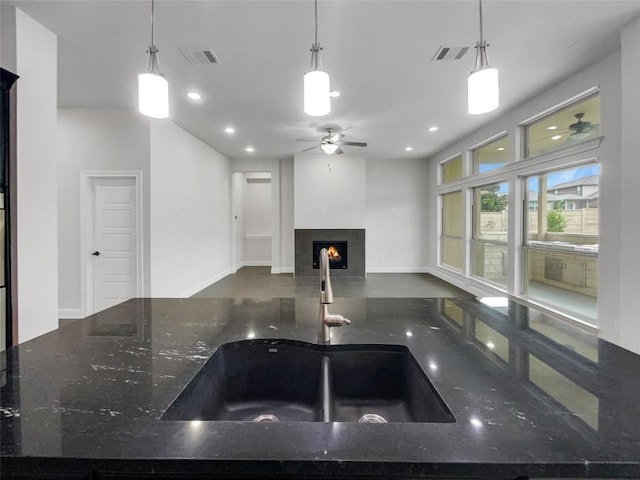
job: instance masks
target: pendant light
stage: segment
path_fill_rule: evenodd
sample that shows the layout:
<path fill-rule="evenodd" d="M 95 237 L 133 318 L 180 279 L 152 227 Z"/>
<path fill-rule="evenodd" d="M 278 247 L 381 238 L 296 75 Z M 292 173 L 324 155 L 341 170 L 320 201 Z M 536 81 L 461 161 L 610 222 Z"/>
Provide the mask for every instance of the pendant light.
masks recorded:
<path fill-rule="evenodd" d="M 330 111 L 330 89 L 329 74 L 322 70 L 322 63 L 320 57 L 320 50 L 322 50 L 317 39 L 318 24 L 317 19 L 317 0 L 314 0 L 315 16 L 315 43 L 312 44 L 311 50 L 311 58 L 309 70 L 304 76 L 304 111 L 307 115 L 314 116 L 322 116 L 327 115 Z"/>
<path fill-rule="evenodd" d="M 151 44 L 147 52 L 149 56 L 148 64 L 146 72 L 138 76 L 138 102 L 139 112 L 149 117 L 159 119 L 168 118 L 169 114 L 168 82 L 164 75 L 159 72 L 157 55 L 158 51 L 154 43 L 154 0 L 151 0 Z"/>
<path fill-rule="evenodd" d="M 479 0 L 480 37 L 480 41 L 476 43 L 476 62 L 474 71 L 468 76 L 468 112 L 471 114 L 481 114 L 490 112 L 498 108 L 499 104 L 499 87 L 498 70 L 489 66 L 486 49 L 488 45 L 483 37 L 482 4 L 482 0 Z"/>

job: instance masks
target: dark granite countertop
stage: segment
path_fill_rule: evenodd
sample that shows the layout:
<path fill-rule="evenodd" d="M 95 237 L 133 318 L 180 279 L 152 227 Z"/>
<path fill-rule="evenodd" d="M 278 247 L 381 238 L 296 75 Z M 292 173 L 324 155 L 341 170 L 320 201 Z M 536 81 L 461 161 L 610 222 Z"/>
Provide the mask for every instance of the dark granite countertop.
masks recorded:
<path fill-rule="evenodd" d="M 573 327 L 511 302 L 495 308 L 471 299 L 337 299 L 331 309 L 351 318 L 353 325 L 333 330 L 333 343 L 403 344 L 409 348 L 457 419 L 455 423 L 397 423 L 393 424 L 200 422 L 159 420 L 162 414 L 219 344 L 249 338 L 284 338 L 315 342 L 318 299 L 135 299 L 8 350 L 6 354 L 7 368 L 0 400 L 2 475 L 7 478 L 22 473 L 36 477 L 95 478 L 99 477 L 142 478 L 163 472 L 169 479 L 197 473 L 223 478 L 249 476 L 335 478 L 340 476 L 513 478 L 518 477 L 640 477 L 640 357 Z"/>

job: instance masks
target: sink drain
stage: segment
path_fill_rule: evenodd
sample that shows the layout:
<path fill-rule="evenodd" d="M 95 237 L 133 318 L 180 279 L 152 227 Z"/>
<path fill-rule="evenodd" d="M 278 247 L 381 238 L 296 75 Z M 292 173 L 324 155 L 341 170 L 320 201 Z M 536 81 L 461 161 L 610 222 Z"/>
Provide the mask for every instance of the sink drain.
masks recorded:
<path fill-rule="evenodd" d="M 383 417 L 379 415 L 375 414 L 364 414 L 358 421 L 358 423 L 388 423 L 386 419 Z"/>
<path fill-rule="evenodd" d="M 268 414 L 264 414 L 257 417 L 252 421 L 255 422 L 279 422 L 279 419 L 274 415 Z"/>

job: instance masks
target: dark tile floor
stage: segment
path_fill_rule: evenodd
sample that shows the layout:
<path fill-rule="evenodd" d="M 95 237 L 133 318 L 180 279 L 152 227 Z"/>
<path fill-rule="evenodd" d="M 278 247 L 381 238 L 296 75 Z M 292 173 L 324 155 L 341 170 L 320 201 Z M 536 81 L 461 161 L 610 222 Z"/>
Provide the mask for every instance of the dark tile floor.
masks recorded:
<path fill-rule="evenodd" d="M 366 278 L 331 278 L 334 297 L 387 298 L 467 297 L 469 294 L 431 275 L 424 273 L 369 273 Z M 230 297 L 241 298 L 281 298 L 314 297 L 319 296 L 319 278 L 294 278 L 292 274 L 270 274 L 270 267 L 243 267 L 234 274 L 228 276 L 195 294 L 193 297 L 212 298 Z"/>

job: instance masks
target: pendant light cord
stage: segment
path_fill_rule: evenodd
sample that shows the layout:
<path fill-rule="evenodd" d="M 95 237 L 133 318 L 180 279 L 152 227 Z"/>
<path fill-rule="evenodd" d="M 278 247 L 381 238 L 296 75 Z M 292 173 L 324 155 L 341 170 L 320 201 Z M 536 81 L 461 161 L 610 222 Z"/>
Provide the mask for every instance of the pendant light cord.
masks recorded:
<path fill-rule="evenodd" d="M 480 42 L 482 45 L 483 41 L 483 27 L 482 8 L 482 0 L 479 0 L 479 10 L 480 30 Z"/>
<path fill-rule="evenodd" d="M 151 0 L 151 45 L 154 46 L 154 0 Z"/>
<path fill-rule="evenodd" d="M 315 14 L 314 12 L 315 24 L 315 44 L 319 43 L 318 42 L 317 37 L 318 39 L 318 29 L 317 10 L 317 0 L 314 0 L 314 6 Z"/>

